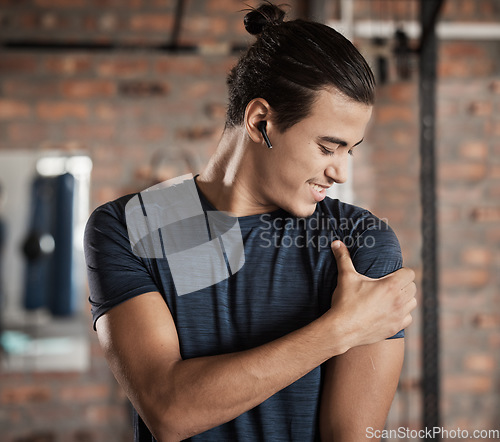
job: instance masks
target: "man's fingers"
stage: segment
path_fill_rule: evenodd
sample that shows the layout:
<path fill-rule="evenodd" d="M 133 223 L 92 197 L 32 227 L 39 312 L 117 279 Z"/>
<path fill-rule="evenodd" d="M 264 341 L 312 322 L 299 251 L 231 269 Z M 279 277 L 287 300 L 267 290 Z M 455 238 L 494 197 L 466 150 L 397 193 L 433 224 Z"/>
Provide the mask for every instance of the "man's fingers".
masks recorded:
<path fill-rule="evenodd" d="M 331 246 L 336 260 L 339 276 L 343 272 L 356 272 L 353 264 L 348 250 L 344 243 L 338 240 L 333 242 Z"/>
<path fill-rule="evenodd" d="M 407 286 L 406 287 L 401 289 L 401 297 L 400 299 L 402 303 L 406 304 L 410 302 L 415 302 L 416 304 L 416 296 L 415 298 L 416 292 L 416 287 L 414 283 L 412 283 Z"/>
<path fill-rule="evenodd" d="M 413 282 L 415 278 L 415 274 L 413 270 L 408 268 L 404 268 L 404 267 L 392 273 L 379 279 L 393 279 L 394 283 L 398 285 L 402 288 Z"/>
<path fill-rule="evenodd" d="M 406 302 L 411 299 L 414 298 L 417 291 L 416 286 L 414 282 L 412 282 L 407 285 L 406 286 L 401 288 L 401 292 L 402 291 L 404 296 L 403 301 Z"/>

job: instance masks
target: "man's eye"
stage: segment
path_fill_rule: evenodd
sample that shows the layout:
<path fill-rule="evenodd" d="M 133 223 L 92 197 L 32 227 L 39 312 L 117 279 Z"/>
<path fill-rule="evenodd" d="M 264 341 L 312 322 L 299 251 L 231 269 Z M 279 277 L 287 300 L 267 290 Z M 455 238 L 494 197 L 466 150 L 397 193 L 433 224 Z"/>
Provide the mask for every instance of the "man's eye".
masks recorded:
<path fill-rule="evenodd" d="M 352 149 L 351 148 L 348 152 L 349 155 L 353 156 L 353 154 L 354 154 Z"/>
<path fill-rule="evenodd" d="M 331 156 L 332 154 L 333 156 L 335 152 L 328 149 L 322 145 L 319 145 L 320 148 L 323 154 Z"/>

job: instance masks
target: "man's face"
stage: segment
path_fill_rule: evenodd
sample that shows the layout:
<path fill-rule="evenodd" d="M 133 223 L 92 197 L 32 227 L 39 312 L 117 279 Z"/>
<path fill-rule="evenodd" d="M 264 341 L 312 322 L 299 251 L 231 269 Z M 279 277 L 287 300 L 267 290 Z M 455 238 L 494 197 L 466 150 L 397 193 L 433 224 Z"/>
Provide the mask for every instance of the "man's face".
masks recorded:
<path fill-rule="evenodd" d="M 317 100 L 313 103 L 310 115 L 282 133 L 271 127 L 268 133 L 274 149 L 263 148 L 259 152 L 257 175 L 257 187 L 259 188 L 260 198 L 270 204 L 280 207 L 297 216 L 303 217 L 312 215 L 318 202 L 325 198 L 327 188 L 336 183 L 343 183 L 347 180 L 348 157 L 353 148 L 362 141 L 367 124 L 371 116 L 372 107 L 349 99 L 334 90 L 323 90 L 317 93 Z"/>

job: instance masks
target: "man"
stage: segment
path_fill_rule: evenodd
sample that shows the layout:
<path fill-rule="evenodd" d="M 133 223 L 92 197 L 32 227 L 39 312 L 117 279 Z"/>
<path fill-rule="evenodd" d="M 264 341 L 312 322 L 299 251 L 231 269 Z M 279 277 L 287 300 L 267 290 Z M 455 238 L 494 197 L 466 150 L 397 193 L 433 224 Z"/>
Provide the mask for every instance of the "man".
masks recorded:
<path fill-rule="evenodd" d="M 178 254 L 175 238 L 165 239 L 160 225 L 150 228 L 150 236 L 159 235 L 163 257 L 141 253 L 130 236 L 138 228 L 130 204 L 136 197 L 147 225 L 151 226 L 150 210 L 159 204 L 146 204 L 147 194 L 125 197 L 96 209 L 86 230 L 86 254 L 95 327 L 112 371 L 134 405 L 136 440 L 241 440 L 301 441 L 312 440 L 359 441 L 367 438 L 366 428 L 382 429 L 395 391 L 403 360 L 404 342 L 402 329 L 409 325 L 416 303 L 413 271 L 401 268 L 401 252 L 393 231 L 369 212 L 326 197 L 326 187 L 346 181 L 347 157 L 362 140 L 373 107 L 373 74 L 355 47 L 334 30 L 319 24 L 297 20 L 284 23 L 281 9 L 267 3 L 245 17 L 246 30 L 259 36 L 255 44 L 244 54 L 229 76 L 229 103 L 226 126 L 217 150 L 204 171 L 191 182 L 212 233 L 211 241 L 222 238 L 211 223 L 210 213 L 228 212 L 238 222 L 244 249 L 244 264 L 216 283 L 181 292 L 176 270 L 185 267 L 184 279 L 206 280 L 201 269 L 214 263 L 202 258 L 178 266 L 171 256 Z M 177 216 L 177 200 L 164 204 L 165 216 Z M 234 259 L 224 240 L 221 255 L 229 265 Z"/>

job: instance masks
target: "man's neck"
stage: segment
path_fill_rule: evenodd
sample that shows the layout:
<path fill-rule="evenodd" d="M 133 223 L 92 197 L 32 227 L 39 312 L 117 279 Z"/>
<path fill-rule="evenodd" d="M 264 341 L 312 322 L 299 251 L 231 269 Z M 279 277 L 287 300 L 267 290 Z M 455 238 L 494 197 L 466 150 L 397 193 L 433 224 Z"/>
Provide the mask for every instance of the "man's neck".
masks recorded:
<path fill-rule="evenodd" d="M 196 181 L 200 189 L 211 204 L 220 211 L 225 211 L 237 216 L 245 216 L 270 212 L 278 208 L 274 205 L 260 201 L 255 171 L 255 160 L 250 153 L 249 144 L 252 143 L 243 128 L 234 128 L 225 130 L 215 153 L 210 159 L 208 164 L 204 171 L 198 176 Z"/>

